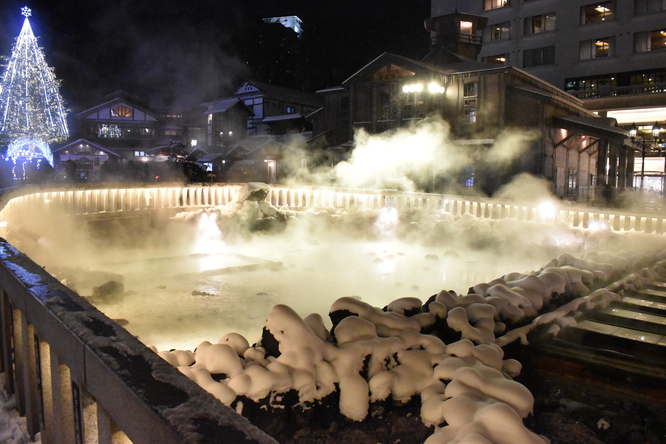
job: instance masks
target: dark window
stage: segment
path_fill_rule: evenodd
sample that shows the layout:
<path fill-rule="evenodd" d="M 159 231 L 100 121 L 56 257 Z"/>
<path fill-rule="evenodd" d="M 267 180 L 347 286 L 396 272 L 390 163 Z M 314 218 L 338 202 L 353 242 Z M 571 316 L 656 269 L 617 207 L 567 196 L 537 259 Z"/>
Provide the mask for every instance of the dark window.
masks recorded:
<path fill-rule="evenodd" d="M 666 28 L 663 29 L 650 31 L 637 33 L 634 34 L 634 52 L 645 52 L 662 49 L 666 48 Z"/>
<path fill-rule="evenodd" d="M 655 12 L 666 11 L 666 0 L 635 0 L 635 4 L 634 11 L 636 15 L 646 14 Z"/>
<path fill-rule="evenodd" d="M 581 24 L 584 24 L 611 20 L 613 17 L 613 2 L 611 1 L 602 2 L 586 5 L 581 7 Z"/>
<path fill-rule="evenodd" d="M 525 50 L 523 54 L 523 67 L 530 67 L 553 64 L 555 63 L 555 46 L 549 46 L 547 47 L 537 48 Z"/>
<path fill-rule="evenodd" d="M 478 95 L 478 83 L 476 82 L 469 82 L 464 84 L 464 97 L 477 97 Z"/>
<path fill-rule="evenodd" d="M 539 33 L 547 31 L 552 31 L 556 29 L 556 14 L 557 13 L 553 12 L 548 13 L 530 17 L 526 17 L 524 21 L 524 33 L 526 35 Z"/>

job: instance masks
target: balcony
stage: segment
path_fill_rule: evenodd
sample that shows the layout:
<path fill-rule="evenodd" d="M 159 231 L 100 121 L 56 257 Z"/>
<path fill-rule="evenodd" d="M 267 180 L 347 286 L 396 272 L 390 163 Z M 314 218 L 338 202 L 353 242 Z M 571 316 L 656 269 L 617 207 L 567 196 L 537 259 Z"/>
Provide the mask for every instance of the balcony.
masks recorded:
<path fill-rule="evenodd" d="M 566 91 L 569 93 L 582 100 L 597 98 L 605 98 L 632 95 L 649 94 L 662 93 L 666 92 L 666 83 L 655 83 L 653 84 L 649 84 L 626 86 L 619 87 L 615 86 L 605 86 L 595 89 L 588 89 L 576 91 Z"/>

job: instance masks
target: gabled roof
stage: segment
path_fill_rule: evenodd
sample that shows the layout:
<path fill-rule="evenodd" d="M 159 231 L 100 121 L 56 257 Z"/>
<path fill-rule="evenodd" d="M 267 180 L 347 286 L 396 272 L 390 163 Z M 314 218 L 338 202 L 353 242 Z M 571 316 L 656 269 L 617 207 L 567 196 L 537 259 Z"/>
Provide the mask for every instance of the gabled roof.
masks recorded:
<path fill-rule="evenodd" d="M 235 97 L 241 97 L 245 95 L 251 95 L 256 94 L 256 91 L 250 92 L 243 92 L 242 89 L 248 84 L 263 92 L 267 96 L 297 103 L 307 104 L 306 105 L 318 107 L 322 105 L 322 100 L 316 94 L 299 90 L 275 85 L 254 80 L 246 80 L 242 86 L 237 91 Z"/>
<path fill-rule="evenodd" d="M 254 112 L 241 100 L 235 97 L 233 98 L 228 98 L 219 100 L 215 102 L 211 102 L 207 104 L 210 107 L 203 114 L 223 113 L 234 107 L 241 107 L 245 109 L 250 115 L 254 116 Z"/>
<path fill-rule="evenodd" d="M 160 119 L 161 115 L 159 112 L 144 107 L 134 102 L 133 102 L 122 96 L 119 96 L 96 106 L 80 112 L 76 116 L 77 119 L 85 118 L 89 114 L 93 113 L 105 108 L 113 106 L 119 104 L 125 104 L 146 114 L 149 115 L 157 120 Z"/>
<path fill-rule="evenodd" d="M 415 75 L 442 74 L 452 74 L 456 73 L 497 68 L 497 65 L 479 62 L 454 53 L 444 48 L 435 48 L 421 61 L 412 59 L 387 52 L 385 52 L 366 65 L 343 82 L 342 85 L 346 87 L 348 85 L 374 73 L 381 68 L 390 64 L 406 69 L 415 73 Z"/>
<path fill-rule="evenodd" d="M 434 72 L 445 74 L 445 71 L 441 71 L 433 66 L 408 58 L 387 52 L 385 52 L 377 57 L 344 81 L 342 82 L 342 86 L 346 86 L 376 72 L 379 69 L 390 64 L 395 65 L 413 72 L 417 75 L 428 74 Z"/>
<path fill-rule="evenodd" d="M 73 149 L 78 145 L 82 144 L 86 144 L 94 147 L 106 153 L 116 157 L 121 157 L 120 155 L 99 144 L 89 141 L 85 139 L 79 139 L 77 140 L 65 145 L 51 151 L 55 154 L 68 149 Z"/>
<path fill-rule="evenodd" d="M 200 163 L 209 162 L 213 162 L 221 158 L 225 157 L 225 155 L 221 153 L 213 153 L 211 154 L 207 154 L 197 159 L 196 158 L 196 162 L 202 162 Z"/>

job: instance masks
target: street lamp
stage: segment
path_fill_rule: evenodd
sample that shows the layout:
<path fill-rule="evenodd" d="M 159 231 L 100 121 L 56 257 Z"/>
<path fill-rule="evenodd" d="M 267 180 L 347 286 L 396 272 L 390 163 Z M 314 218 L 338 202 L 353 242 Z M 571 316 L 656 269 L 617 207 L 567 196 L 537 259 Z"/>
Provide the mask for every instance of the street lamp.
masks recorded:
<path fill-rule="evenodd" d="M 641 167 L 641 178 L 640 193 L 643 194 L 644 187 L 645 167 L 646 150 L 651 143 L 653 150 L 656 146 L 660 151 L 660 144 L 661 140 L 660 137 L 661 128 L 657 122 L 655 122 L 651 129 L 652 140 L 648 140 L 641 136 L 639 141 L 636 140 L 638 136 L 638 128 L 634 122 L 630 128 L 629 133 L 633 145 L 640 147 L 642 160 Z"/>

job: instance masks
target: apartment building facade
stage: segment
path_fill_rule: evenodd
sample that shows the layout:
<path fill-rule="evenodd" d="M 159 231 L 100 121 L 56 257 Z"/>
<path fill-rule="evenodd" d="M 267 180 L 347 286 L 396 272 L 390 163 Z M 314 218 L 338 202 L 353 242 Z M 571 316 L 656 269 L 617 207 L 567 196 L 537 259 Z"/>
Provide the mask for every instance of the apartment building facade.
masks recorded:
<path fill-rule="evenodd" d="M 477 33 L 483 43 L 478 56 L 479 61 L 517 67 L 581 99 L 585 107 L 601 116 L 616 119 L 618 124 L 628 130 L 634 125 L 638 129 L 635 146 L 636 152 L 636 187 L 649 175 L 656 179 L 652 188 L 663 194 L 664 182 L 666 111 L 666 1 L 662 0 L 541 0 L 431 0 L 431 15 L 437 17 L 457 11 L 482 16 L 488 20 L 485 28 Z M 661 129 L 654 138 L 652 128 Z"/>

